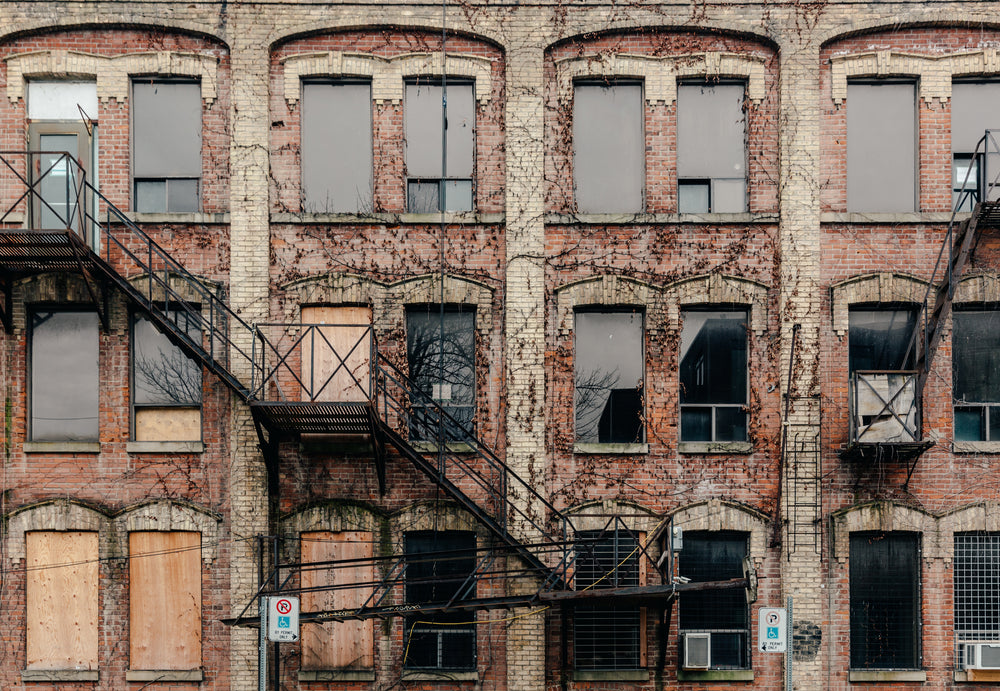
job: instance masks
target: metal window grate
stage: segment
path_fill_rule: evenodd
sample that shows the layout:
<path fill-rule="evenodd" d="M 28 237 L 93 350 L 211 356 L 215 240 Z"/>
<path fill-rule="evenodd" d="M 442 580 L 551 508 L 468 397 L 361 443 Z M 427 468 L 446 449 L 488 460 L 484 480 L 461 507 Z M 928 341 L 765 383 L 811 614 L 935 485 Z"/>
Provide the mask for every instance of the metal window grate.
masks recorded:
<path fill-rule="evenodd" d="M 1000 641 L 1000 533 L 972 532 L 956 534 L 954 538 L 954 613 L 956 666 L 960 669 L 965 667 L 965 650 L 964 641 Z"/>

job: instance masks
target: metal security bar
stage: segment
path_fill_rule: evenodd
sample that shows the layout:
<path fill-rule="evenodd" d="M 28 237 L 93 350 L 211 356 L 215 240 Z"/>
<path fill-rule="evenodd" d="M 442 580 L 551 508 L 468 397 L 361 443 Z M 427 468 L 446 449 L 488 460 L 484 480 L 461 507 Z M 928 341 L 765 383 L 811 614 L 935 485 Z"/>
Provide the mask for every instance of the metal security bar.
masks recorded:
<path fill-rule="evenodd" d="M 1000 643 L 1000 532 L 969 532 L 954 534 L 954 616 L 956 669 L 966 668 L 966 642 L 989 642 Z"/>

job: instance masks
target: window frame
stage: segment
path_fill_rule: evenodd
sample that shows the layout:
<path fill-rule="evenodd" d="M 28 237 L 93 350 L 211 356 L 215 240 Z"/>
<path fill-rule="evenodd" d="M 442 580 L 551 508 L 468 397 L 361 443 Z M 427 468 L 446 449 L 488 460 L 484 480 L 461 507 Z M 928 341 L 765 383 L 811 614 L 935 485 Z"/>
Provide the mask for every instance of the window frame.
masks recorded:
<path fill-rule="evenodd" d="M 953 632 L 955 647 L 955 670 L 966 670 L 965 642 L 1000 641 L 1000 610 L 997 606 L 997 593 L 1000 589 L 1000 531 L 971 530 L 953 533 Z M 976 541 L 982 543 L 991 542 L 986 546 L 993 559 L 986 555 L 977 555 L 970 559 L 971 547 L 976 546 Z M 963 630 L 966 618 L 980 620 L 978 630 Z M 986 616 L 981 613 L 992 609 L 992 627 L 984 627 Z M 993 587 L 983 588 L 983 581 L 992 582 Z M 982 605 L 983 598 L 993 607 Z M 990 593 L 993 593 L 993 603 L 988 602 Z M 979 597 L 974 597 L 972 590 L 977 590 Z M 966 579 L 977 583 L 961 582 Z"/>
<path fill-rule="evenodd" d="M 450 173 L 436 176 L 421 174 L 420 168 L 423 164 L 413 166 L 419 174 L 412 174 L 410 168 L 411 151 L 408 144 L 404 144 L 405 187 L 404 192 L 406 212 L 422 214 L 429 213 L 470 213 L 476 211 L 477 174 L 477 151 L 478 109 L 475 92 L 475 78 L 447 76 L 446 79 L 447 89 L 461 88 L 468 91 L 467 95 L 471 101 L 471 111 L 472 125 L 470 136 L 471 159 L 468 163 L 470 172 L 470 176 L 456 175 L 447 170 L 440 170 L 440 156 L 434 166 L 442 173 Z M 404 79 L 403 120 L 404 142 L 409 142 L 410 125 L 409 114 L 414 111 L 407 106 L 411 87 L 425 87 L 429 89 L 441 89 L 441 75 L 436 76 L 410 76 Z M 435 209 L 416 208 L 415 199 L 411 190 L 414 186 L 431 186 L 437 184 L 437 201 Z M 469 192 L 469 204 L 467 208 L 450 208 L 448 189 L 468 182 Z M 445 135 L 445 139 L 449 144 L 453 143 L 453 137 Z M 441 198 L 445 199 L 444 209 L 441 203 Z M 454 141 L 458 142 L 459 135 L 455 135 Z M 448 104 L 452 100 L 449 95 Z"/>
<path fill-rule="evenodd" d="M 645 399 L 646 385 L 646 307 L 638 305 L 583 305 L 573 308 L 573 333 L 574 337 L 573 350 L 573 406 L 574 438 L 576 444 L 595 444 L 599 446 L 646 444 L 646 403 Z M 635 438 L 625 441 L 614 438 L 601 440 L 601 429 L 605 411 L 610 410 L 610 397 L 616 391 L 632 391 L 631 387 L 615 389 L 605 387 L 609 392 L 597 420 L 597 431 L 596 438 L 582 437 L 580 431 L 579 377 L 581 356 L 580 349 L 580 329 L 579 316 L 588 314 L 599 315 L 638 315 L 639 323 L 639 347 L 638 360 L 640 364 L 640 375 L 637 385 L 639 418 L 637 423 Z M 611 428 L 615 426 L 613 421 L 608 421 Z M 627 362 L 628 356 L 621 360 Z"/>
<path fill-rule="evenodd" d="M 1000 79 L 979 77 L 952 77 L 951 118 L 951 138 L 950 147 L 952 154 L 952 204 L 954 208 L 962 191 L 972 190 L 956 211 L 971 212 L 975 203 L 979 202 L 984 191 L 983 158 L 974 159 L 974 149 L 970 151 L 967 142 L 964 146 L 955 140 L 962 137 L 956 135 L 956 125 L 961 125 L 966 123 L 956 123 L 956 109 L 955 104 L 956 92 L 962 91 L 965 86 L 994 86 L 993 100 L 1000 101 Z M 960 161 L 972 161 L 975 168 L 975 175 L 970 175 L 969 186 L 963 187 L 961 183 L 965 180 L 958 180 L 956 176 Z M 988 160 L 985 167 L 988 171 L 1000 166 L 1000 157 L 994 152 L 987 155 Z M 977 140 L 984 134 L 987 128 L 975 135 Z M 975 119 L 967 116 L 963 118 L 961 112 L 958 119 Z M 1000 128 L 991 130 L 1000 133 Z"/>
<path fill-rule="evenodd" d="M 130 94 L 129 125 L 130 192 L 133 213 L 198 213 L 203 209 L 204 195 L 203 185 L 204 181 L 204 105 L 201 80 L 193 77 L 178 77 L 153 74 L 155 75 L 130 75 L 129 94 Z M 135 89 L 136 85 L 156 85 L 154 84 L 195 85 L 198 89 L 197 135 L 198 139 L 198 176 L 172 174 L 166 175 L 135 175 L 138 168 L 136 138 L 138 133 Z M 195 190 L 194 209 L 172 209 L 170 203 L 170 181 L 183 182 L 194 182 Z M 139 185 L 159 183 L 163 181 L 163 210 L 148 210 L 140 207 Z"/>
<path fill-rule="evenodd" d="M 577 210 L 581 213 L 595 214 L 602 213 L 643 213 L 646 209 L 646 162 L 645 158 L 646 116 L 645 83 L 642 79 L 618 77 L 599 79 L 578 79 L 573 81 L 572 130 L 573 198 Z M 595 180 L 591 183 L 586 175 L 580 175 L 584 167 L 579 161 L 579 144 L 583 138 L 578 130 L 581 118 L 579 109 L 579 90 L 596 88 L 614 90 L 620 87 L 627 89 L 637 89 L 638 114 L 637 130 L 634 135 L 637 150 L 631 152 L 636 158 L 635 165 L 639 169 L 632 171 L 638 179 L 634 182 L 638 188 L 638 200 L 633 200 L 622 193 L 609 193 L 621 202 L 621 206 L 590 205 L 586 188 L 592 187 L 605 188 L 615 185 L 615 178 L 627 184 L 630 180 L 628 175 L 616 176 L 614 172 L 626 170 L 628 161 L 615 161 L 613 166 L 602 166 L 604 175 L 594 175 Z M 581 179 L 588 180 L 583 191 L 579 190 Z M 603 165 L 608 157 L 595 155 Z M 584 163 L 589 162 L 585 153 Z M 624 152 L 625 146 L 617 150 Z M 630 138 L 625 135 L 622 140 Z"/>
<path fill-rule="evenodd" d="M 877 531 L 852 531 L 849 536 L 850 553 L 849 566 L 849 620 L 850 642 L 849 649 L 850 669 L 860 671 L 883 670 L 919 670 L 922 664 L 921 610 L 922 602 L 922 554 L 920 533 L 907 531 Z M 894 664 L 880 667 L 872 656 L 869 643 L 871 639 L 886 641 L 891 634 L 871 625 L 871 613 L 879 614 L 869 602 L 880 596 L 884 596 L 901 583 L 899 575 L 888 570 L 887 560 L 873 549 L 872 557 L 863 561 L 855 545 L 891 544 L 882 540 L 891 540 L 912 549 L 912 561 L 913 571 L 908 582 L 902 584 L 907 585 L 910 591 L 907 597 L 913 610 L 909 613 L 911 620 L 903 623 L 912 638 L 912 648 L 907 651 L 900 651 L 895 648 L 889 653 L 898 659 L 908 655 L 912 655 L 912 665 Z M 866 594 L 858 592 L 862 579 L 873 586 Z M 863 642 L 856 634 L 863 630 L 867 635 Z M 893 605 L 882 602 L 881 608 L 888 611 Z M 893 626 L 888 618 L 883 624 L 883 628 Z M 859 619 L 865 614 L 864 627 Z M 893 610 L 897 615 L 899 611 L 896 606 Z M 903 664 L 908 660 L 900 659 Z"/>
<path fill-rule="evenodd" d="M 26 366 L 28 403 L 26 414 L 27 418 L 27 437 L 31 442 L 54 443 L 100 442 L 100 410 L 101 362 L 101 325 L 98 312 L 94 309 L 76 305 L 33 305 L 28 308 L 27 322 L 28 326 Z M 94 423 L 94 437 L 78 438 L 61 436 L 53 438 L 38 438 L 34 423 L 37 392 L 35 384 L 36 356 L 36 328 L 35 319 L 39 313 L 62 314 L 93 314 L 93 321 L 95 342 L 94 347 L 94 400 L 88 403 L 93 403 Z"/>
<path fill-rule="evenodd" d="M 974 333 L 972 338 L 960 338 L 962 328 L 960 324 L 964 321 L 963 315 L 989 315 L 992 323 L 1000 323 L 1000 305 L 993 303 L 960 303 L 955 306 L 952 316 L 952 387 L 953 437 L 955 442 L 1000 442 L 1000 372 L 997 372 L 993 400 L 967 400 L 959 398 L 960 364 L 958 360 L 965 344 L 971 341 L 979 341 Z M 975 438 L 960 436 L 959 413 L 960 409 L 964 412 L 978 411 L 980 434 Z M 984 330 L 978 330 L 980 337 Z"/>
<path fill-rule="evenodd" d="M 677 213 L 744 213 L 748 211 L 750 194 L 748 169 L 749 159 L 749 112 L 747 90 L 748 84 L 746 79 L 710 79 L 701 77 L 679 80 L 677 84 L 677 95 L 676 108 L 678 148 L 676 166 L 677 198 Z M 692 175 L 682 169 L 688 167 L 682 159 L 683 150 L 687 137 L 681 133 L 684 108 L 682 95 L 691 87 L 707 88 L 739 86 L 742 90 L 741 106 L 743 135 L 742 148 L 742 177 L 726 177 L 709 174 L 707 170 L 696 167 Z M 741 180 L 743 203 L 739 210 L 727 208 L 720 211 L 722 195 L 715 192 L 720 182 Z M 682 207 L 682 189 L 694 189 L 705 190 L 708 207 L 695 209 Z"/>

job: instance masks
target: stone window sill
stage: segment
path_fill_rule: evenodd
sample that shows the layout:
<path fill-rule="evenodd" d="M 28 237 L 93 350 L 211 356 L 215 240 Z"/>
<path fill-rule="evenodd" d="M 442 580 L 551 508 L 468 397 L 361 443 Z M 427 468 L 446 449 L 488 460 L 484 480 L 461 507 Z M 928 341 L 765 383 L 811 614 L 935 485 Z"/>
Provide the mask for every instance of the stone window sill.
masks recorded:
<path fill-rule="evenodd" d="M 470 454 L 475 452 L 475 448 L 470 444 L 463 442 L 446 442 L 445 446 L 445 450 L 449 452 L 461 454 Z M 432 441 L 414 441 L 410 443 L 415 450 L 425 453 L 434 453 L 438 452 L 439 448 L 437 443 Z"/>
<path fill-rule="evenodd" d="M 952 452 L 957 453 L 980 454 L 985 453 L 996 454 L 1000 453 L 1000 442 L 994 441 L 953 441 Z"/>
<path fill-rule="evenodd" d="M 375 681 L 376 675 L 375 670 L 344 670 L 333 669 L 329 670 L 306 670 L 298 672 L 298 680 L 301 682 L 338 682 L 357 681 L 366 682 Z"/>
<path fill-rule="evenodd" d="M 706 681 L 729 682 L 745 682 L 754 680 L 754 674 L 753 670 L 678 670 L 678 681 Z"/>
<path fill-rule="evenodd" d="M 1000 682 L 1000 670 L 968 669 L 970 670 L 956 670 L 954 673 L 954 681 L 961 683 L 995 683 Z"/>
<path fill-rule="evenodd" d="M 27 669 L 22 671 L 21 676 L 22 682 L 76 682 L 99 681 L 99 674 L 98 670 L 53 670 Z"/>
<path fill-rule="evenodd" d="M 160 441 L 129 441 L 126 446 L 126 452 L 130 454 L 199 454 L 204 452 L 205 448 L 204 442 L 196 441 L 172 441 L 168 442 Z"/>
<path fill-rule="evenodd" d="M 749 454 L 753 452 L 753 448 L 752 443 L 748 442 L 678 442 L 678 452 L 682 454 Z"/>
<path fill-rule="evenodd" d="M 54 454 L 59 453 L 82 454 L 96 454 L 100 453 L 100 442 L 95 441 L 91 442 L 63 441 L 53 441 L 49 442 L 24 442 L 22 450 L 26 453 L 41 453 Z"/>
<path fill-rule="evenodd" d="M 610 682 L 648 682 L 650 677 L 648 671 L 643 669 L 638 669 L 634 670 L 613 670 L 573 671 L 573 681 Z"/>
<path fill-rule="evenodd" d="M 848 680 L 851 682 L 926 682 L 927 678 L 926 672 L 922 670 L 850 670 Z"/>
<path fill-rule="evenodd" d="M 199 669 L 193 670 L 126 670 L 126 681 L 135 682 L 199 682 L 203 680 L 203 671 Z"/>
<path fill-rule="evenodd" d="M 451 671 L 415 670 L 413 671 L 404 671 L 402 675 L 402 681 L 447 682 L 459 681 L 478 682 L 478 671 Z"/>
<path fill-rule="evenodd" d="M 706 213 L 702 214 L 692 213 L 651 213 L 637 212 L 635 213 L 583 213 L 569 214 L 551 213 L 546 215 L 546 225 L 583 225 L 587 224 L 610 225 L 677 224 L 710 224 L 715 225 L 760 223 L 769 225 L 779 221 L 778 213 L 758 213 L 754 212 L 730 213 Z"/>
<path fill-rule="evenodd" d="M 575 443 L 573 451 L 577 454 L 633 455 L 638 454 L 649 454 L 649 445 L 646 443 Z"/>
<path fill-rule="evenodd" d="M 951 219 L 951 212 L 823 212 L 821 216 L 821 223 L 850 223 L 873 224 L 925 223 L 932 224 L 948 224 Z M 961 213 L 956 216 L 957 221 L 968 217 L 969 213 Z"/>
<path fill-rule="evenodd" d="M 441 223 L 441 214 L 389 213 L 356 214 L 352 213 L 289 213 L 284 212 L 270 214 L 271 223 L 306 224 L 416 224 Z M 504 213 L 449 212 L 444 215 L 444 222 L 454 224 L 495 225 L 504 223 Z"/>
<path fill-rule="evenodd" d="M 230 216 L 228 212 L 219 213 L 146 213 L 128 212 L 124 215 L 136 224 L 196 224 L 200 225 L 217 224 L 230 224 Z"/>

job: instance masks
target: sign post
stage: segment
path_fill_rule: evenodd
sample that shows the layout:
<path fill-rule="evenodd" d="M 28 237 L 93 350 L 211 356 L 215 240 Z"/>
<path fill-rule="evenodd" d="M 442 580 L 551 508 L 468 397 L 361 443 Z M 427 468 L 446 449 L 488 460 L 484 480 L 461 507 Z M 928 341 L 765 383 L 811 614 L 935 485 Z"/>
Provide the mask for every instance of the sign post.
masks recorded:
<path fill-rule="evenodd" d="M 267 637 L 270 642 L 296 642 L 299 638 L 299 598 L 290 596 L 275 596 L 267 598 Z"/>

